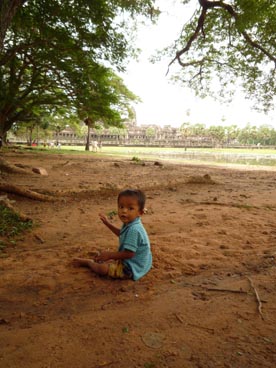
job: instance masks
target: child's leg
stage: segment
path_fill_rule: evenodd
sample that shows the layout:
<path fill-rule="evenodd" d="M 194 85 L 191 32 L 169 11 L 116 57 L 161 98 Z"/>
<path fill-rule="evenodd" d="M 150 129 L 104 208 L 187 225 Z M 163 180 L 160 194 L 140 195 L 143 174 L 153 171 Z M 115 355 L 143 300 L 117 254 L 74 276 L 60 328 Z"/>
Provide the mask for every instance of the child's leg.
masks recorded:
<path fill-rule="evenodd" d="M 108 273 L 108 268 L 109 268 L 108 264 L 104 263 L 98 264 L 100 263 L 95 263 L 94 261 L 90 259 L 77 258 L 73 260 L 73 265 L 83 267 L 87 267 L 91 269 L 94 272 L 100 275 L 107 275 Z"/>

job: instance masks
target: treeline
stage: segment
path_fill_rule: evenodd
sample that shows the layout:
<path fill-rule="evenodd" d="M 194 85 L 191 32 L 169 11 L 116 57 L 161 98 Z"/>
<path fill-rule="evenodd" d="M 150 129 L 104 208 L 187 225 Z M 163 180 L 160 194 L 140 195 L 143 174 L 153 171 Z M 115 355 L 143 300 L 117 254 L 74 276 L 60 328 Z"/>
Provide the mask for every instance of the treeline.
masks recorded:
<path fill-rule="evenodd" d="M 128 141 L 137 139 L 138 134 L 141 141 L 146 140 L 149 142 L 164 140 L 168 143 L 178 141 L 184 141 L 183 144 L 193 142 L 197 145 L 202 145 L 207 143 L 214 146 L 219 145 L 223 146 L 232 145 L 241 145 L 276 146 L 276 131 L 272 126 L 268 125 L 255 126 L 248 124 L 242 128 L 235 125 L 228 126 L 214 125 L 208 127 L 204 124 L 197 124 L 185 123 L 178 129 L 174 129 L 174 134 L 166 128 L 160 128 L 153 126 L 147 128 L 137 127 L 137 135 L 134 130 L 130 136 L 127 128 L 110 127 L 107 129 L 100 125 L 96 126 L 91 133 L 98 136 L 105 135 L 110 135 Z M 10 140 L 14 142 L 19 141 L 25 141 L 29 144 L 62 139 L 66 130 L 70 125 L 72 138 L 69 138 L 74 141 L 85 140 L 87 136 L 87 126 L 78 124 L 66 124 L 66 118 L 64 121 L 60 121 L 58 126 L 50 124 L 43 126 L 34 122 L 31 124 L 22 124 L 19 129 L 12 129 L 9 135 Z"/>
<path fill-rule="evenodd" d="M 214 143 L 223 145 L 228 144 L 256 145 L 261 145 L 265 146 L 276 145 L 276 130 L 272 126 L 264 124 L 258 127 L 248 124 L 245 127 L 241 128 L 236 125 L 227 126 L 213 125 L 207 128 L 205 124 L 195 124 L 185 123 L 181 126 L 180 130 L 183 136 L 188 139 L 194 138 L 207 139 L 211 139 Z"/>

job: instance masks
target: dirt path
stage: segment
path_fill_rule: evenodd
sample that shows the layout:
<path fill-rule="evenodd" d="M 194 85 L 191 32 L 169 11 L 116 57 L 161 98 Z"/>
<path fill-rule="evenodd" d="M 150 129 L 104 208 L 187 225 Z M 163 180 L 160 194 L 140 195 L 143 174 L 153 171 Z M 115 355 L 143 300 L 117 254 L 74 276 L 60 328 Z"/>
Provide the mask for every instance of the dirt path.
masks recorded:
<path fill-rule="evenodd" d="M 198 367 L 259 368 L 276 366 L 276 188 L 276 172 L 272 170 L 241 170 L 202 166 L 176 165 L 164 163 L 160 166 L 148 161 L 145 166 L 126 160 L 107 159 L 96 156 L 74 156 L 18 153 L 14 152 L 4 155 L 9 162 L 30 167 L 43 167 L 48 171 L 48 176 L 1 173 L 1 183 L 11 183 L 46 194 L 54 194 L 57 198 L 54 203 L 40 202 L 9 194 L 16 208 L 32 218 L 38 225 L 33 231 L 19 238 L 15 247 L 7 249 L 0 262 L 0 366 L 7 368 L 78 368 L 111 367 L 129 368 Z M 85 269 L 72 268 L 71 261 L 74 256 L 86 256 L 96 250 L 117 249 L 117 240 L 104 226 L 98 218 L 99 211 L 109 214 L 116 210 L 116 197 L 119 190 L 128 187 L 139 187 L 145 190 L 147 197 L 147 213 L 142 218 L 151 240 L 155 267 L 141 281 L 115 281 L 95 276 Z M 119 225 L 118 218 L 112 220 Z"/>

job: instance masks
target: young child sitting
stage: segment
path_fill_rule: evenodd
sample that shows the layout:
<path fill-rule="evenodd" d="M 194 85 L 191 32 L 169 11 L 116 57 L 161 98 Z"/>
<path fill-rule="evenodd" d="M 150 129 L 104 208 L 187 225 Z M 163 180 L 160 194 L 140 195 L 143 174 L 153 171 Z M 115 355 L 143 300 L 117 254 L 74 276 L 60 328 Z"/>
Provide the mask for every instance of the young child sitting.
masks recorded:
<path fill-rule="evenodd" d="M 136 281 L 145 275 L 150 269 L 152 265 L 152 256 L 149 239 L 140 217 L 144 214 L 145 200 L 145 195 L 142 191 L 128 189 L 119 193 L 118 198 L 118 215 L 123 224 L 121 230 L 108 221 L 107 217 L 102 214 L 99 215 L 101 220 L 113 233 L 119 237 L 119 246 L 118 251 L 114 252 L 106 251 L 102 252 L 92 260 L 92 259 L 75 258 L 73 262 L 74 266 L 81 266 L 88 267 L 94 272 L 100 275 L 107 275 L 113 278 L 124 279 L 132 279 Z"/>

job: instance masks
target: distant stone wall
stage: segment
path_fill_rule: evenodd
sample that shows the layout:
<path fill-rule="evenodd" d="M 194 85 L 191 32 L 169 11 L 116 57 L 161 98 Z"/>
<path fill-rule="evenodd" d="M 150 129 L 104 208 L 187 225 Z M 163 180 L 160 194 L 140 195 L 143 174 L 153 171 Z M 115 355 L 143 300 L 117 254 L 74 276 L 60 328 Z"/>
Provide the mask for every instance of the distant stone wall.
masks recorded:
<path fill-rule="evenodd" d="M 101 142 L 103 146 L 140 146 L 163 147 L 195 148 L 228 147 L 242 147 L 261 148 L 254 145 L 240 145 L 238 141 L 234 141 L 222 144 L 211 138 L 205 137 L 185 137 L 178 128 L 174 128 L 167 126 L 163 128 L 155 126 L 141 126 L 132 125 L 123 131 L 125 134 L 117 134 L 113 133 L 108 129 L 103 130 L 100 132 L 95 130 L 90 133 L 90 142 L 94 141 Z M 52 143 L 57 144 L 58 142 L 62 145 L 76 145 L 85 146 L 87 139 L 87 135 L 79 136 L 70 128 L 66 128 L 66 129 L 55 135 L 50 139 L 45 140 L 41 139 L 34 143 L 44 144 L 48 144 Z M 10 136 L 10 143 L 26 143 L 26 138 Z M 147 134 L 149 127 L 152 128 L 151 135 Z"/>
<path fill-rule="evenodd" d="M 132 127 L 131 131 L 127 131 L 126 135 L 112 134 L 108 132 L 100 133 L 92 132 L 90 135 L 90 141 L 97 141 L 107 146 L 111 145 L 114 146 L 145 146 L 168 147 L 210 147 L 214 145 L 211 139 L 194 137 L 195 138 L 186 138 L 181 135 L 178 129 L 169 130 L 159 131 L 153 136 L 147 136 L 145 130 L 138 128 L 135 131 Z M 58 141 L 62 144 L 67 145 L 85 145 L 87 136 L 79 137 L 72 131 L 65 130 L 53 137 L 54 141 Z"/>

